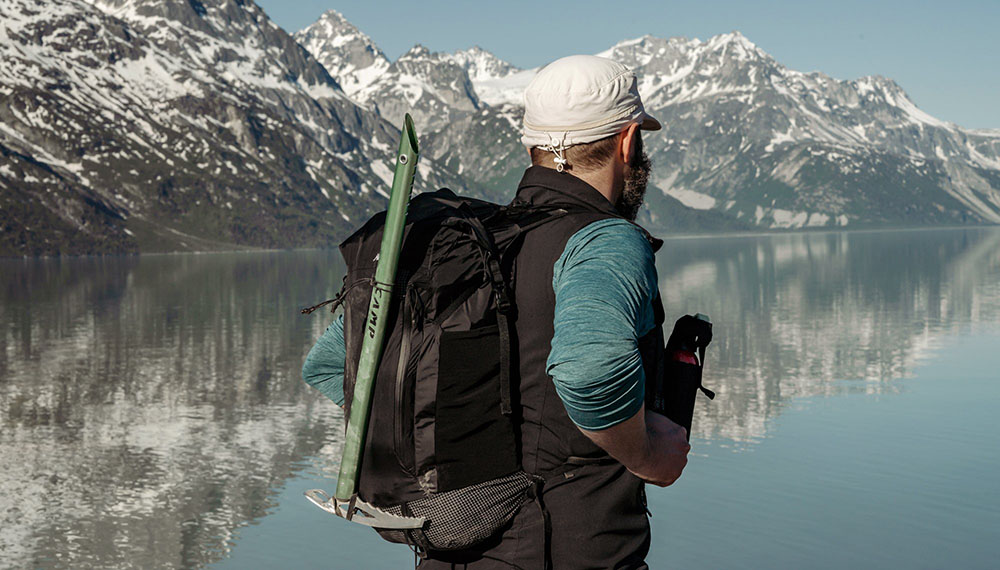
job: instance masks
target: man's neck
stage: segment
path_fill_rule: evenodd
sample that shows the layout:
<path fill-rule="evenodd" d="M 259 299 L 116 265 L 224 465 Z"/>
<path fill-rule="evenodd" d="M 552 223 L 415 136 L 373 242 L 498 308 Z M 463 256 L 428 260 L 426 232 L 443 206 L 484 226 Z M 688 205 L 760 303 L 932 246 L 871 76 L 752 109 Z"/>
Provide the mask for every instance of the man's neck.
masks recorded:
<path fill-rule="evenodd" d="M 585 182 L 594 188 L 602 195 L 614 206 L 618 197 L 614 191 L 616 180 L 614 169 L 609 167 L 596 170 L 588 171 L 580 173 L 574 172 L 570 169 L 563 171 L 574 176 Z M 554 169 L 546 165 L 542 167 Z"/>

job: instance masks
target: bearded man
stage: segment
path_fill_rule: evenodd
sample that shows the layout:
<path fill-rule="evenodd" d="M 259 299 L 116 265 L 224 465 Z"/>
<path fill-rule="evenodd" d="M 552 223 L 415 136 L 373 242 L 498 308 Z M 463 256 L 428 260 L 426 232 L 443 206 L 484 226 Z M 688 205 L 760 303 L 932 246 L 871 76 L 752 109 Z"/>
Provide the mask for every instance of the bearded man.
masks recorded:
<path fill-rule="evenodd" d="M 636 224 L 651 166 L 642 146 L 641 130 L 659 130 L 661 124 L 644 111 L 634 74 L 620 63 L 594 56 L 569 56 L 542 68 L 526 89 L 523 142 L 532 160 L 517 189 L 516 200 L 540 206 L 562 206 L 567 214 L 527 232 L 515 262 L 513 285 L 516 311 L 519 455 L 523 469 L 545 480 L 540 492 L 497 536 L 468 551 L 430 552 L 419 568 L 523 569 L 644 568 L 650 541 L 644 484 L 670 485 L 682 474 L 689 448 L 684 429 L 663 416 L 645 409 L 645 381 L 662 345 L 649 341 L 663 323 L 653 253 L 659 243 Z M 309 354 L 303 370 L 305 380 L 342 405 L 343 350 L 342 321 L 333 324 Z"/>

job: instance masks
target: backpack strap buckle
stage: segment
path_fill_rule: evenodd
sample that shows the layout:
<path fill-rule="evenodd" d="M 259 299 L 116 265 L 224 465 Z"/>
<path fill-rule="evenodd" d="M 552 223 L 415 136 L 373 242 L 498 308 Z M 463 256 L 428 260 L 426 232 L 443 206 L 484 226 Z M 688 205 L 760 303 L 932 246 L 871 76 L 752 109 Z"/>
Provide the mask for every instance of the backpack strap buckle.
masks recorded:
<path fill-rule="evenodd" d="M 497 310 L 502 313 L 508 314 L 512 305 L 505 295 L 502 294 L 501 291 L 495 291 L 495 300 L 497 304 Z"/>

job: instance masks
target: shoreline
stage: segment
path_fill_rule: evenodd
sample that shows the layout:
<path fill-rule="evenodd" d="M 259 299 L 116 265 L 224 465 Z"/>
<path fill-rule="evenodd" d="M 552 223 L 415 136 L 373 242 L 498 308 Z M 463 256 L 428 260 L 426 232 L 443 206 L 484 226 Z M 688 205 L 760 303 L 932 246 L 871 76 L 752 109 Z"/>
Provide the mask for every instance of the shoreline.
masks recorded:
<path fill-rule="evenodd" d="M 784 235 L 807 234 L 863 233 L 877 233 L 922 231 L 974 230 L 996 228 L 1000 228 L 1000 224 L 976 224 L 972 225 L 868 227 L 831 229 L 822 227 L 770 230 L 703 233 L 693 233 L 661 234 L 656 230 L 650 230 L 651 235 L 665 241 L 676 240 L 779 236 Z M 178 255 L 205 255 L 238 253 L 249 254 L 288 252 L 335 251 L 337 246 L 326 248 L 321 247 L 287 248 L 255 248 L 236 245 L 231 249 L 189 250 L 124 253 L 102 253 L 32 256 L 28 255 L 18 256 L 8 256 L 0 255 L 0 263 L 10 260 L 30 260 L 75 259 L 113 257 L 144 257 Z"/>
<path fill-rule="evenodd" d="M 664 234 L 658 235 L 652 231 L 653 236 L 663 240 L 729 238 L 740 237 L 757 237 L 804 234 L 866 233 L 879 233 L 921 231 L 972 230 L 979 229 L 1000 228 L 1000 224 L 977 224 L 973 225 L 919 226 L 867 227 L 831 229 L 822 227 L 810 228 L 800 228 L 777 230 L 743 231 L 708 233 L 699 234 L 695 233 Z"/>

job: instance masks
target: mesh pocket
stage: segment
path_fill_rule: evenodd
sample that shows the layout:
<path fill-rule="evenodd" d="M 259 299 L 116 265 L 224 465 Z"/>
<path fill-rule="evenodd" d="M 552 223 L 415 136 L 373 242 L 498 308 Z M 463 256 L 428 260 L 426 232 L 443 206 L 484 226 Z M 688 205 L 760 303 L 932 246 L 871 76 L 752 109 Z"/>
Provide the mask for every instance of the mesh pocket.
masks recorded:
<path fill-rule="evenodd" d="M 528 491 L 539 479 L 527 473 L 520 471 L 510 475 L 451 491 L 435 494 L 429 497 L 382 509 L 392 514 L 427 518 L 428 522 L 423 529 L 412 531 L 384 530 L 376 529 L 383 538 L 392 542 L 412 544 L 435 550 L 452 550 L 466 548 L 488 538 L 510 521 L 529 496 Z"/>

